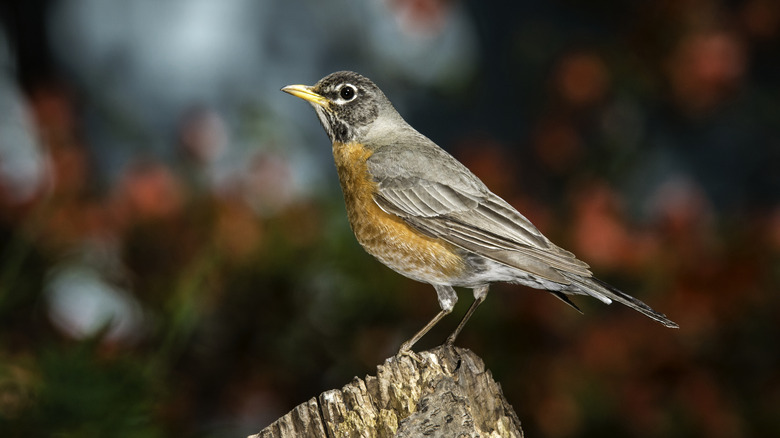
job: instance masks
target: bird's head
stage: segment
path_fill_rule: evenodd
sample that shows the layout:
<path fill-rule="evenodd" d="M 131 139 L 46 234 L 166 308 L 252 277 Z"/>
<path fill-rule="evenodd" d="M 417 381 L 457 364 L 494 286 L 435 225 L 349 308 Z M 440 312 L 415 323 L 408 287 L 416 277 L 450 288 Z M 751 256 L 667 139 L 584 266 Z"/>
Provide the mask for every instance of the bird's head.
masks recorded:
<path fill-rule="evenodd" d="M 321 123 L 332 142 L 338 142 L 345 143 L 362 141 L 372 128 L 383 125 L 381 121 L 383 117 L 400 118 L 390 102 L 380 89 L 369 79 L 353 72 L 347 71 L 339 71 L 331 74 L 321 79 L 314 86 L 298 85 L 288 85 L 281 90 L 310 102 L 315 109 Z"/>

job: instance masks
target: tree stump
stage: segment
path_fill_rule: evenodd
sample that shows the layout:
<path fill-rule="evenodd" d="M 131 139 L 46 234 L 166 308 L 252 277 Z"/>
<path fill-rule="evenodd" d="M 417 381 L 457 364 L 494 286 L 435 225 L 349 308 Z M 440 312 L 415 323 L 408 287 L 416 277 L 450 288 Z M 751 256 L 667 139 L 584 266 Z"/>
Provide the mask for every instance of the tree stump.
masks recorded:
<path fill-rule="evenodd" d="M 341 389 L 330 390 L 298 406 L 251 438 L 321 437 L 325 438 L 348 437 L 511 437 L 522 438 L 523 434 L 518 417 L 503 395 L 499 384 L 495 382 L 481 359 L 469 350 L 451 346 L 441 346 L 425 352 L 391 357 L 377 367 L 377 376 L 368 376 L 362 380 L 356 377 Z"/>

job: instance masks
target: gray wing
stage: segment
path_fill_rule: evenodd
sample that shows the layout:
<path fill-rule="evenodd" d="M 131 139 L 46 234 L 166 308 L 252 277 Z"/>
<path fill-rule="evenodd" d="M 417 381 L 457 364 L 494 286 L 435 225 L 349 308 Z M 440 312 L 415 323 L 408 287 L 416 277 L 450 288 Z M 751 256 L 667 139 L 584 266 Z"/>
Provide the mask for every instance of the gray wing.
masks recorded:
<path fill-rule="evenodd" d="M 385 212 L 395 214 L 420 231 L 442 239 L 481 256 L 561 284 L 572 283 L 561 272 L 591 277 L 587 264 L 575 258 L 573 254 L 556 246 L 540 233 L 532 223 L 505 201 L 488 190 L 486 186 L 464 166 L 440 148 L 430 143 L 422 151 L 399 145 L 389 145 L 378 149 L 368 160 L 369 170 L 377 182 L 379 190 L 374 200 Z"/>

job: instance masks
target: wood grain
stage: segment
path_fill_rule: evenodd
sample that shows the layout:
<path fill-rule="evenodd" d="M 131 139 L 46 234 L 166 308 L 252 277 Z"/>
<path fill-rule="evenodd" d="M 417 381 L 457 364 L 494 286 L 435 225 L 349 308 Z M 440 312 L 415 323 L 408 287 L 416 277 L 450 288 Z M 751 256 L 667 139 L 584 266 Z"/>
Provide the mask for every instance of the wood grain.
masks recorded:
<path fill-rule="evenodd" d="M 378 367 L 376 376 L 368 376 L 363 379 L 355 378 L 341 389 L 330 390 L 298 406 L 251 438 L 321 437 L 325 438 L 412 437 L 523 437 L 520 420 L 504 397 L 499 384 L 495 382 L 481 359 L 469 350 L 451 346 L 442 346 L 417 354 L 390 357 Z"/>

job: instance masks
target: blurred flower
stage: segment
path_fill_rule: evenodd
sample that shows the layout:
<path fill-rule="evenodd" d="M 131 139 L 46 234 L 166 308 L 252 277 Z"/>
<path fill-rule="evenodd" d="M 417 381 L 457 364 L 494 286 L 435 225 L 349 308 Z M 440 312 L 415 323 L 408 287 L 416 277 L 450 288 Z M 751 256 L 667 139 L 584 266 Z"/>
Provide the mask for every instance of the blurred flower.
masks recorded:
<path fill-rule="evenodd" d="M 228 145 L 228 133 L 223 118 L 216 112 L 204 107 L 196 107 L 189 111 L 184 117 L 179 129 L 180 145 L 186 157 L 203 166 L 207 166 L 213 163 L 220 155 L 224 153 Z"/>
<path fill-rule="evenodd" d="M 388 5 L 395 15 L 395 17 L 401 28 L 406 32 L 413 33 L 434 35 L 440 32 L 446 22 L 447 14 L 453 3 L 451 0 L 387 0 Z"/>
<path fill-rule="evenodd" d="M 47 179 L 47 157 L 41 147 L 37 132 L 21 94 L 7 73 L 7 69 L 1 69 L 0 74 L 0 205 L 5 201 L 15 204 L 22 203 L 30 200 L 41 191 Z M 4 63 L 2 58 L 4 54 L 0 52 L 0 67 Z M 2 34 L 0 34 L 0 51 L 2 47 Z"/>
<path fill-rule="evenodd" d="M 673 236 L 687 236 L 698 235 L 702 229 L 702 225 L 709 223 L 712 213 L 710 205 L 700 187 L 692 180 L 684 176 L 671 177 L 658 187 L 648 200 L 648 213 L 655 222 L 664 228 L 665 232 Z"/>
<path fill-rule="evenodd" d="M 617 196 L 606 184 L 593 184 L 589 189 L 580 191 L 575 201 L 574 224 L 574 241 L 577 253 L 590 264 L 605 267 L 616 267 L 625 261 L 633 242 L 623 220 L 619 213 L 620 208 Z"/>
<path fill-rule="evenodd" d="M 585 151 L 581 135 L 570 122 L 553 118 L 546 118 L 539 122 L 534 134 L 533 143 L 534 152 L 549 173 L 556 175 L 565 174 L 572 170 L 573 166 L 577 165 Z"/>
<path fill-rule="evenodd" d="M 257 249 L 263 236 L 263 230 L 260 222 L 252 211 L 243 203 L 227 199 L 221 201 L 216 224 L 215 238 L 222 251 L 225 255 L 234 259 L 242 259 L 251 255 L 253 251 Z"/>
<path fill-rule="evenodd" d="M 679 41 L 668 60 L 668 76 L 677 105 L 681 108 L 695 115 L 708 112 L 719 105 L 727 98 L 733 95 L 740 85 L 746 69 L 746 55 L 744 47 L 735 34 L 722 30 L 714 30 L 706 32 L 696 32 L 686 36 Z"/>
<path fill-rule="evenodd" d="M 555 90 L 565 102 L 574 107 L 582 107 L 594 105 L 604 99 L 609 89 L 610 83 L 610 76 L 606 66 L 602 60 L 597 54 L 590 52 L 576 52 L 565 56 L 560 60 L 553 74 Z"/>
<path fill-rule="evenodd" d="M 57 86 L 50 86 L 37 89 L 31 98 L 31 106 L 34 112 L 35 119 L 43 146 L 48 151 L 49 159 L 48 173 L 45 178 L 50 182 L 52 192 L 55 197 L 72 199 L 85 190 L 89 180 L 89 157 L 85 146 L 77 136 L 80 126 L 75 114 L 73 99 L 65 89 Z"/>
<path fill-rule="evenodd" d="M 780 31 L 780 6 L 776 0 L 750 0 L 745 2 L 742 8 L 741 18 L 747 30 L 748 34 L 758 39 L 769 40 L 777 36 Z"/>
<path fill-rule="evenodd" d="M 45 293 L 48 315 L 54 326 L 70 337 L 77 339 L 91 338 L 105 330 L 105 340 L 115 342 L 131 342 L 137 338 L 141 330 L 143 319 L 139 303 L 124 290 L 106 280 L 100 272 L 89 266 L 77 263 L 59 266 L 49 271 Z"/>
<path fill-rule="evenodd" d="M 297 198 L 298 190 L 289 164 L 286 158 L 280 155 L 271 153 L 257 153 L 251 158 L 242 179 L 242 192 L 247 203 L 259 214 L 265 216 L 274 215 Z"/>
<path fill-rule="evenodd" d="M 490 188 L 493 192 L 498 193 L 503 197 L 507 198 L 516 188 L 518 180 L 516 177 L 517 171 L 505 145 L 494 139 L 477 137 L 463 140 L 455 146 L 457 158 L 462 162 Z"/>
<path fill-rule="evenodd" d="M 386 69 L 420 84 L 425 84 L 448 88 L 457 87 L 469 80 L 477 69 L 477 47 L 475 31 L 469 17 L 460 2 L 449 0 L 386 0 L 382 2 L 368 2 L 370 24 L 366 28 L 370 36 L 370 49 Z"/>
<path fill-rule="evenodd" d="M 123 213 L 122 218 L 141 220 L 151 220 L 168 218 L 181 212 L 184 201 L 184 194 L 181 184 L 172 172 L 167 167 L 160 163 L 152 161 L 139 161 L 129 166 L 122 177 L 117 190 L 117 203 Z"/>

